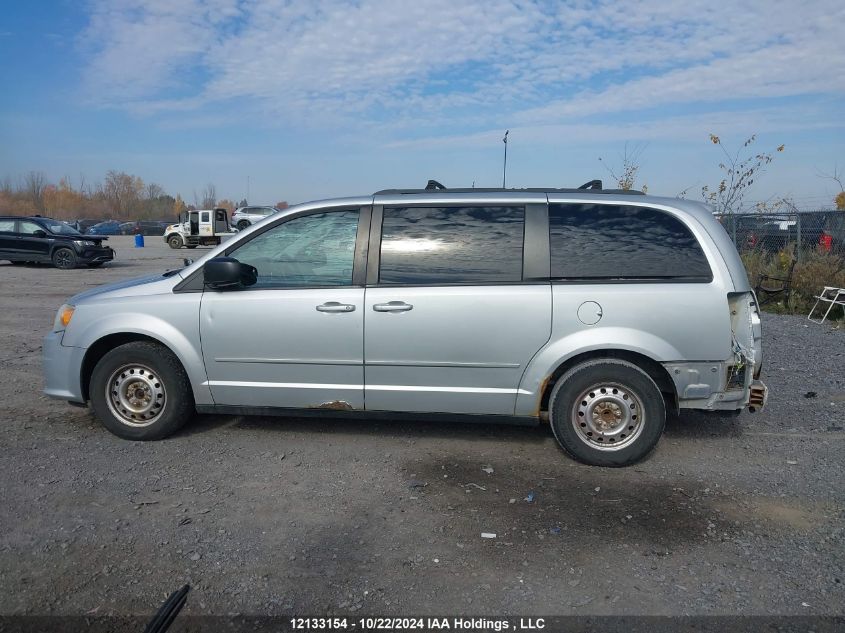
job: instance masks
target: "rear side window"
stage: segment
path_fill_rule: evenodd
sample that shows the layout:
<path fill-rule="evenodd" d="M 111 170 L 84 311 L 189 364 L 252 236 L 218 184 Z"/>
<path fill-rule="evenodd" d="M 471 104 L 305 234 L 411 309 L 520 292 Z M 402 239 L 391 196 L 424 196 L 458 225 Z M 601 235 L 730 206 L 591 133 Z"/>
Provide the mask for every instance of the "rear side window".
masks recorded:
<path fill-rule="evenodd" d="M 0 232 L 14 232 L 15 222 L 14 220 L 8 220 L 2 219 L 4 220 L 0 220 Z"/>
<path fill-rule="evenodd" d="M 697 282 L 708 282 L 712 280 L 712 274 L 706 258 L 695 237 L 680 220 L 659 210 L 634 206 L 598 204 L 551 204 L 549 210 L 550 247 L 551 251 L 551 274 L 553 278 L 576 280 L 670 280 Z"/>
<path fill-rule="evenodd" d="M 477 284 L 519 282 L 522 277 L 523 238 L 524 232 L 524 207 L 406 207 L 384 209 L 383 216 L 379 280 L 383 284 Z"/>

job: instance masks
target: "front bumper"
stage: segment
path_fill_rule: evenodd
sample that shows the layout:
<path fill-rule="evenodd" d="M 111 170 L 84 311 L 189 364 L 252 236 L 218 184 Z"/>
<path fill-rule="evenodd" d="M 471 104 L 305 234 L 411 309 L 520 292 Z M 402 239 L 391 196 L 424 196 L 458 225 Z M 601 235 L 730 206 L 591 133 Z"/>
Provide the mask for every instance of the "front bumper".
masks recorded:
<path fill-rule="evenodd" d="M 79 260 L 82 264 L 107 262 L 113 260 L 115 256 L 115 251 L 110 247 L 87 247 L 79 256 Z"/>
<path fill-rule="evenodd" d="M 47 396 L 78 403 L 84 403 L 80 379 L 82 362 L 86 350 L 82 348 L 62 346 L 61 342 L 64 332 L 51 332 L 44 339 L 42 349 L 43 370 L 45 387 L 44 392 Z"/>

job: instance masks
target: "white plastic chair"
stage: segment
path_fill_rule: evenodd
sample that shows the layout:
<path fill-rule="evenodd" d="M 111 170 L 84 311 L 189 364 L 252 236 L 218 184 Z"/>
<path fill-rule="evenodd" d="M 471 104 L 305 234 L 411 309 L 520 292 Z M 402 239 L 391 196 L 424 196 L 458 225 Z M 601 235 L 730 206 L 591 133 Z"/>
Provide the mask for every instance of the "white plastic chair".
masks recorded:
<path fill-rule="evenodd" d="M 807 318 L 815 323 L 823 323 L 830 313 L 833 308 L 838 305 L 843 307 L 843 314 L 845 317 L 845 288 L 829 287 L 825 287 L 819 295 L 814 297 L 817 299 Z M 830 304 L 820 320 L 813 319 L 812 316 L 817 306 L 822 302 Z"/>

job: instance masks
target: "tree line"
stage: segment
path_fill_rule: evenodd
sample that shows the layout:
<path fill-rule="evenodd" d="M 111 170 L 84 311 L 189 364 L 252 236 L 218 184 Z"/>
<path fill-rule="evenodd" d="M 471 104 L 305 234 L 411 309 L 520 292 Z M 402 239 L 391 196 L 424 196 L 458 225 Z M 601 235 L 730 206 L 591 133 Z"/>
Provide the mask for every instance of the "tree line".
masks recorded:
<path fill-rule="evenodd" d="M 231 211 L 248 203 L 245 199 L 238 202 L 226 199 L 218 199 L 215 185 L 209 184 L 199 191 L 194 191 L 192 203 L 186 202 L 179 194 L 172 196 L 156 183 L 147 183 L 139 177 L 121 171 L 109 170 L 102 182 L 90 183 L 82 178 L 76 187 L 66 177 L 52 184 L 43 172 L 33 171 L 26 174 L 15 183 L 8 176 L 0 182 L 0 214 L 15 215 L 33 215 L 38 214 L 63 220 L 81 219 L 148 220 L 172 220 L 185 210 L 223 207 Z"/>

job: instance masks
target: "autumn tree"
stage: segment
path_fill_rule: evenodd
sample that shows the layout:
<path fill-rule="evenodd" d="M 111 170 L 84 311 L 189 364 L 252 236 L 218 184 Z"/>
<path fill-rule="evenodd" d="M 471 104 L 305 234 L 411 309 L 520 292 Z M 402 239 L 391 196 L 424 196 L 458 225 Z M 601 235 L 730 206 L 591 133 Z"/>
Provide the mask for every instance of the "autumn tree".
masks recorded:
<path fill-rule="evenodd" d="M 188 210 L 187 206 L 184 201 L 179 194 L 177 194 L 172 209 L 177 218 L 179 217 L 181 213 L 185 212 Z"/>
<path fill-rule="evenodd" d="M 719 163 L 719 167 L 725 176 L 713 190 L 707 185 L 702 187 L 701 193 L 704 201 L 711 205 L 716 213 L 725 214 L 735 213 L 742 210 L 744 197 L 748 190 L 753 184 L 756 178 L 773 159 L 773 154 L 763 152 L 755 154 L 748 148 L 756 141 L 756 134 L 750 136 L 736 152 L 732 154 L 727 150 L 718 136 L 710 134 L 711 144 L 718 145 L 725 157 L 724 161 Z M 783 143 L 776 148 L 776 152 L 781 152 L 785 149 Z"/>
<path fill-rule="evenodd" d="M 32 207 L 40 211 L 43 210 L 43 195 L 44 189 L 47 184 L 47 180 L 46 175 L 42 172 L 30 171 L 24 178 L 24 182 L 23 189 L 27 199 L 31 203 Z"/>
<path fill-rule="evenodd" d="M 214 208 L 217 199 L 216 196 L 216 188 L 214 184 L 209 183 L 201 190 L 199 194 L 194 190 L 194 201 L 197 208 L 208 209 Z"/>
<path fill-rule="evenodd" d="M 227 199 L 223 199 L 216 202 L 215 208 L 225 208 L 230 214 L 236 208 L 235 203 L 231 200 Z"/>
<path fill-rule="evenodd" d="M 103 187 L 103 192 L 106 198 L 112 205 L 118 217 L 128 218 L 137 215 L 145 186 L 141 178 L 122 172 L 111 170 L 107 172 Z"/>
<path fill-rule="evenodd" d="M 50 216 L 55 218 L 64 220 L 78 218 L 80 213 L 84 211 L 87 205 L 87 201 L 84 195 L 80 192 L 74 189 L 67 178 L 62 178 L 58 185 L 47 185 L 44 189 L 42 197 L 44 211 Z"/>
<path fill-rule="evenodd" d="M 837 210 L 845 210 L 845 185 L 843 185 L 843 177 L 836 164 L 832 173 L 827 173 L 818 171 L 817 174 L 823 178 L 833 180 L 838 187 L 839 191 L 835 196 L 833 200 Z"/>
<path fill-rule="evenodd" d="M 611 166 L 601 157 L 598 158 L 613 179 L 618 189 L 628 191 L 634 189 L 637 175 L 640 169 L 640 158 L 646 146 L 642 144 L 635 145 L 629 153 L 628 143 L 625 143 L 623 154 L 620 157 L 622 165 L 615 168 Z M 643 184 L 640 188 L 643 192 L 647 192 L 647 185 Z"/>

